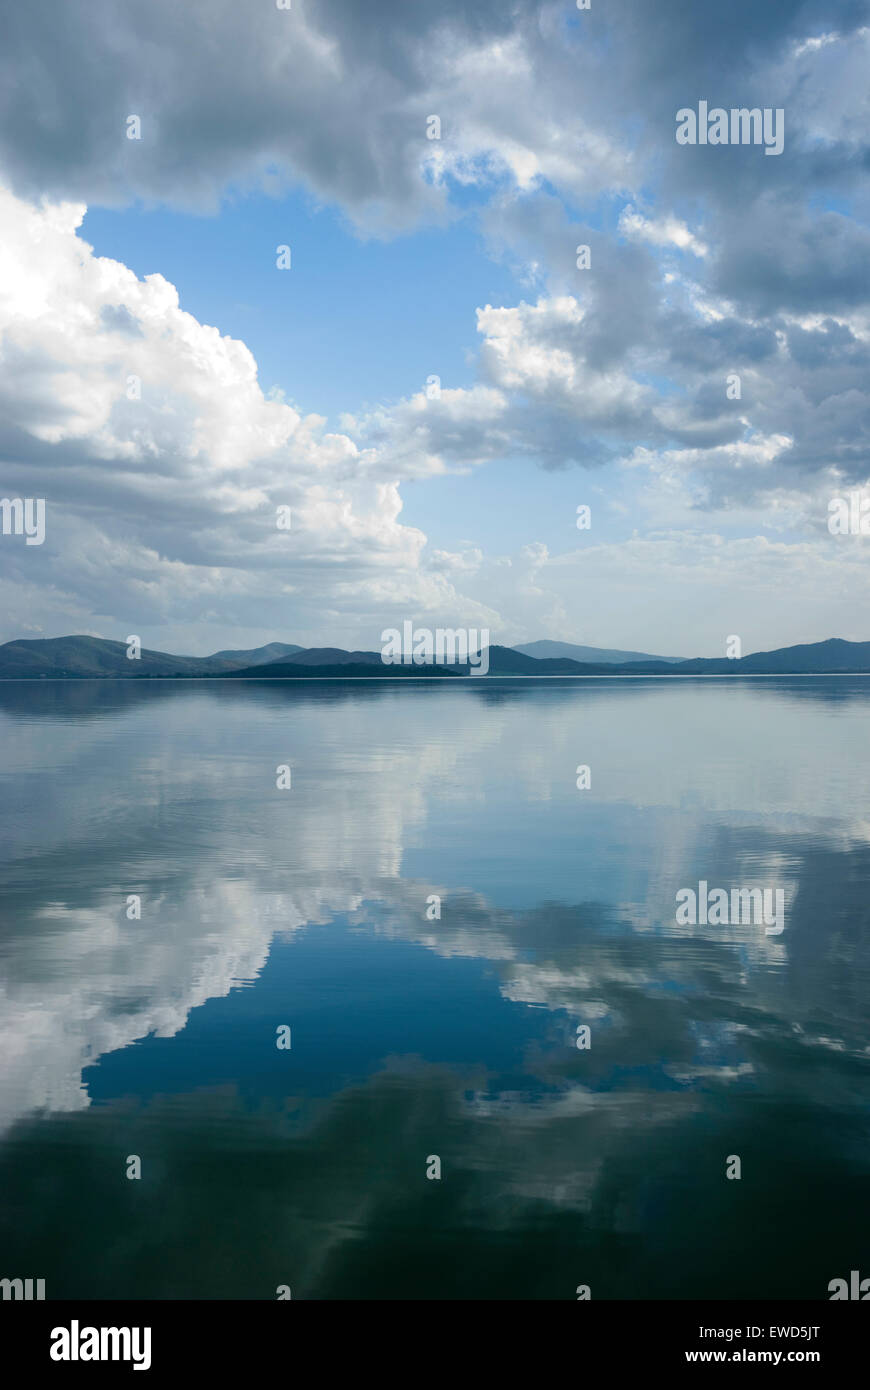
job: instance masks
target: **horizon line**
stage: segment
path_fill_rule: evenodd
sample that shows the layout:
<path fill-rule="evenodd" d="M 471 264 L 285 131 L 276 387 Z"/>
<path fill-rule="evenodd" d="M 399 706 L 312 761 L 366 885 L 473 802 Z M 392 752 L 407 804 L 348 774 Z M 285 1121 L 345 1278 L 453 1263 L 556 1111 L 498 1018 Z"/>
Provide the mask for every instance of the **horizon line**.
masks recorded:
<path fill-rule="evenodd" d="M 829 671 L 825 672 L 800 672 L 630 673 L 621 676 L 607 674 L 547 673 L 488 673 L 482 677 L 458 676 L 434 682 L 439 687 L 504 680 L 694 680 L 797 679 L 816 679 L 854 677 L 870 677 L 870 671 Z M 330 681 L 390 683 L 391 677 L 361 676 L 317 676 L 303 677 L 281 676 L 243 676 L 216 675 L 132 676 L 107 675 L 103 676 L 62 676 L 0 677 L 0 683 L 104 681 L 112 680 L 149 682 L 166 681 L 173 683 L 216 681 L 223 684 L 229 681 L 261 681 L 298 683 Z M 410 681 L 432 681 L 429 677 L 421 675 L 396 678 L 394 683 L 403 685 Z"/>

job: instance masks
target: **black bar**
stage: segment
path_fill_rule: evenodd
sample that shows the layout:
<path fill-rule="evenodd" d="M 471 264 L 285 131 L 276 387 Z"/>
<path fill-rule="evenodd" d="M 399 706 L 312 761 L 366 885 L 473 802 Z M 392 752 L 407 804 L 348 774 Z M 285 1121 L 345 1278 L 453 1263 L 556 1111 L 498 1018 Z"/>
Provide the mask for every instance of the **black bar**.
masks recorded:
<path fill-rule="evenodd" d="M 56 1330 L 64 1328 L 83 1350 L 93 1343 L 87 1328 L 141 1329 L 126 1349 L 145 1361 L 144 1329 L 150 1329 L 150 1366 L 141 1368 L 154 1377 L 216 1373 L 224 1383 L 231 1375 L 274 1379 L 276 1374 L 293 1381 L 319 1379 L 345 1362 L 357 1377 L 391 1370 L 415 1378 L 422 1370 L 428 1379 L 440 1363 L 453 1380 L 474 1361 L 485 1360 L 488 1374 L 500 1363 L 517 1378 L 524 1363 L 536 1364 L 536 1376 L 546 1375 L 567 1357 L 579 1377 L 596 1371 L 642 1371 L 647 1375 L 682 1367 L 702 1372 L 717 1365 L 733 1371 L 763 1365 L 776 1369 L 802 1366 L 827 1376 L 862 1366 L 870 1311 L 850 1302 L 542 1302 L 354 1302 L 289 1300 L 284 1302 L 224 1301 L 0 1302 L 0 1325 L 6 1366 L 14 1359 L 24 1373 L 35 1370 L 59 1377 L 104 1372 L 135 1375 L 133 1360 L 53 1360 L 50 1348 L 73 1350 Z"/>

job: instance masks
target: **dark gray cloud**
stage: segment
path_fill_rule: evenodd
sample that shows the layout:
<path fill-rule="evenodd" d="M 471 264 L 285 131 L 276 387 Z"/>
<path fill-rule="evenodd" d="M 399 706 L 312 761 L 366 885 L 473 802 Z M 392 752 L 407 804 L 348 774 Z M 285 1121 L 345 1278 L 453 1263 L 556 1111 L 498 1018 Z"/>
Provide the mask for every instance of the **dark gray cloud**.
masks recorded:
<path fill-rule="evenodd" d="M 213 205 L 229 182 L 259 182 L 272 171 L 283 181 L 303 179 L 319 193 L 358 211 L 383 205 L 398 223 L 435 207 L 438 201 L 419 176 L 419 158 L 426 150 L 424 97 L 431 87 L 433 59 L 508 32 L 517 7 L 488 3 L 474 5 L 318 4 L 295 0 L 289 12 L 268 3 L 248 7 L 231 0 L 195 0 L 181 7 L 170 0 L 120 8 L 109 0 L 50 2 L 38 9 L 7 7 L 2 57 L 0 162 L 14 190 L 29 196 L 45 193 L 114 204 L 138 196 L 186 205 Z M 141 119 L 141 140 L 127 139 L 127 117 Z"/>
<path fill-rule="evenodd" d="M 849 312 L 870 301 L 870 229 L 836 211 L 811 212 L 793 201 L 765 197 L 757 201 L 748 220 L 736 214 L 721 226 L 721 247 L 712 277 L 715 290 L 743 305 L 750 314 L 766 315 L 785 309 L 797 314 Z"/>
<path fill-rule="evenodd" d="M 485 152 L 517 141 L 538 152 L 548 177 L 577 192 L 589 183 L 588 153 L 572 134 L 616 142 L 598 166 L 597 175 L 612 187 L 627 186 L 623 156 L 634 157 L 635 188 L 652 173 L 681 196 L 713 196 L 725 204 L 810 178 L 814 183 L 866 176 L 866 129 L 856 141 L 847 121 L 808 165 L 802 140 L 820 94 L 789 58 L 796 40 L 831 32 L 847 36 L 868 20 L 867 0 L 736 0 L 724 6 L 699 6 L 692 0 L 611 0 L 579 15 L 569 3 L 499 3 L 495 0 L 447 0 L 431 5 L 392 0 L 295 0 L 291 11 L 228 0 L 151 0 L 148 5 L 119 7 L 110 0 L 48 0 L 40 6 L 8 6 L 3 20 L 0 161 L 16 190 L 114 202 L 137 195 L 195 205 L 213 203 L 228 182 L 259 181 L 272 168 L 284 180 L 300 179 L 357 213 L 403 224 L 437 208 L 438 200 L 420 172 L 426 115 L 439 112 L 457 147 Z M 778 159 L 759 159 L 758 149 L 677 149 L 674 144 L 674 112 L 702 97 L 714 103 L 778 105 L 790 98 L 788 146 Z M 142 141 L 126 140 L 126 118 L 141 116 Z M 472 64 L 467 80 L 458 74 L 457 60 Z M 499 44 L 502 57 L 484 60 Z"/>

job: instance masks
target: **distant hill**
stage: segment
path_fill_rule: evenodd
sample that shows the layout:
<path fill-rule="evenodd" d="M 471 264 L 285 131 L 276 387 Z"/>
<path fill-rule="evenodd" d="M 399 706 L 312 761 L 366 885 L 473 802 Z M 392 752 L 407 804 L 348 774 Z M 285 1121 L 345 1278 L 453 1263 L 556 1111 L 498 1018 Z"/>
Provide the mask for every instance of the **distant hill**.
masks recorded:
<path fill-rule="evenodd" d="M 380 651 L 347 651 L 335 648 L 312 648 L 308 649 L 296 648 L 294 654 L 289 659 L 292 663 L 309 666 L 327 666 L 357 664 L 382 664 Z"/>
<path fill-rule="evenodd" d="M 291 656 L 305 650 L 297 645 L 274 642 L 256 649 L 233 651 L 228 650 L 215 653 L 209 660 L 228 662 L 237 667 L 259 665 Z"/>
<path fill-rule="evenodd" d="M 197 675 L 218 674 L 229 668 L 231 663 L 214 658 L 196 658 L 179 656 L 143 649 L 139 661 L 127 659 L 127 643 L 86 636 L 72 636 L 60 638 L 15 640 L 0 646 L 0 678 L 19 678 L 43 676 L 57 678 L 158 675 Z"/>
<path fill-rule="evenodd" d="M 712 658 L 677 661 L 663 659 L 620 663 L 582 663 L 566 658 L 537 659 L 516 649 L 495 645 L 489 648 L 489 676 L 605 676 L 609 677 L 718 675 L 870 673 L 870 643 L 851 643 L 837 638 L 825 642 L 781 649 L 767 653 L 756 653 L 737 660 Z M 470 674 L 469 665 L 422 666 L 383 665 L 379 653 L 343 653 L 338 649 L 311 649 L 286 660 L 255 668 L 224 673 L 235 678 L 314 678 L 335 677 L 339 672 L 344 677 L 395 678 L 436 676 L 441 675 L 460 677 Z M 317 653 L 328 659 L 315 662 L 310 659 Z"/>
<path fill-rule="evenodd" d="M 870 673 L 870 642 L 851 642 L 841 639 L 829 639 L 820 643 L 798 645 L 749 655 L 739 659 L 719 658 L 700 658 L 674 662 L 663 659 L 615 664 L 565 661 L 536 661 L 531 671 L 518 663 L 530 660 L 517 651 L 512 654 L 520 660 L 515 663 L 508 654 L 512 649 L 491 648 L 490 670 L 505 674 L 524 674 L 529 673 L 625 676 L 654 675 L 682 676 L 697 675 L 745 675 Z"/>
<path fill-rule="evenodd" d="M 312 649 L 296 655 L 288 660 L 272 663 L 267 666 L 223 673 L 232 678 L 300 678 L 350 676 L 387 679 L 414 677 L 444 676 L 452 678 L 468 675 L 471 668 L 466 664 L 396 665 L 383 663 L 379 652 L 344 653 L 337 649 Z M 569 660 L 536 660 L 510 648 L 492 645 L 489 649 L 489 675 L 571 675 L 595 673 L 598 668 L 587 668 Z M 614 668 L 601 666 L 601 671 L 607 672 Z M 319 654 L 323 659 L 318 662 L 311 660 Z"/>
<path fill-rule="evenodd" d="M 132 660 L 127 658 L 127 643 L 81 635 L 44 639 L 19 639 L 0 645 L 0 679 L 49 678 L 216 676 L 241 666 L 249 667 L 272 661 L 286 652 L 294 652 L 301 649 L 277 643 L 261 648 L 236 653 L 226 652 L 203 658 L 173 655 L 143 648 L 140 659 Z"/>
<path fill-rule="evenodd" d="M 0 679 L 125 677 L 130 678 L 176 678 L 231 677 L 248 679 L 361 678 L 391 679 L 420 678 L 457 678 L 470 673 L 468 665 L 428 666 L 383 665 L 379 652 L 349 652 L 335 648 L 300 648 L 291 644 L 273 643 L 258 649 L 220 652 L 208 657 L 179 656 L 143 649 L 140 660 L 128 660 L 124 643 L 84 635 L 49 639 L 17 639 L 0 646 Z M 737 660 L 718 658 L 678 661 L 667 657 L 640 661 L 581 662 L 567 657 L 537 658 L 521 650 L 496 645 L 489 648 L 489 676 L 606 676 L 612 678 L 651 676 L 822 674 L 870 674 L 870 643 L 831 639 L 749 655 Z M 532 647 L 567 645 L 539 643 Z"/>
<path fill-rule="evenodd" d="M 830 639 L 817 643 L 796 645 L 767 652 L 753 653 L 739 659 L 716 658 L 712 659 L 694 659 L 671 665 L 648 663 L 634 663 L 618 668 L 627 674 L 666 673 L 674 675 L 807 674 L 870 673 L 870 642 L 852 642 L 841 639 Z"/>
<path fill-rule="evenodd" d="M 583 663 L 606 664 L 621 664 L 629 662 L 648 661 L 675 663 L 685 658 L 665 657 L 636 652 L 584 646 L 558 641 L 540 640 L 530 643 L 517 645 L 512 650 L 536 659 L 558 659 L 565 658 Z"/>
<path fill-rule="evenodd" d="M 489 673 L 507 675 L 571 675 L 596 674 L 600 670 L 616 669 L 600 664 L 596 666 L 585 664 L 566 658 L 537 659 L 516 649 L 496 645 L 489 648 Z"/>

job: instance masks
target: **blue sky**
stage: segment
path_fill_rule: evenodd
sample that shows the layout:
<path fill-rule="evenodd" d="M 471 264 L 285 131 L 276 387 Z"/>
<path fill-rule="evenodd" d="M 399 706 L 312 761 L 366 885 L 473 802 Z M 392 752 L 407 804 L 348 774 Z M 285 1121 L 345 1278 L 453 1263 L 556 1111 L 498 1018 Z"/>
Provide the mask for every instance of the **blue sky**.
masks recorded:
<path fill-rule="evenodd" d="M 320 205 L 300 191 L 278 199 L 261 193 L 228 197 L 217 215 L 186 213 L 164 208 L 89 209 L 81 233 L 98 254 L 124 262 L 142 278 L 156 270 L 177 286 L 182 306 L 201 321 L 245 342 L 256 356 L 263 391 L 280 388 L 291 402 L 325 417 L 337 429 L 343 412 L 363 413 L 423 390 L 430 374 L 440 375 L 443 387 L 469 387 L 474 383 L 479 342 L 474 311 L 481 305 L 511 306 L 530 293 L 508 258 L 489 255 L 471 200 L 461 188 L 455 192 L 456 216 L 446 228 L 419 230 L 385 239 L 359 235 L 339 210 Z M 575 470 L 540 472 L 529 482 L 527 461 L 506 457 L 496 469 L 469 470 L 453 477 L 409 482 L 404 491 L 404 521 L 425 531 L 434 546 L 448 547 L 460 539 L 492 551 L 514 551 L 533 539 L 560 550 L 576 544 L 576 505 L 600 500 L 605 479 L 578 477 Z M 276 278 L 274 253 L 279 245 L 291 245 L 292 271 Z M 625 532 L 625 525 L 601 512 L 601 537 Z"/>
<path fill-rule="evenodd" d="M 164 208 L 89 209 L 81 231 L 97 253 L 128 264 L 140 278 L 157 271 L 177 286 L 182 305 L 198 319 L 246 342 L 255 355 L 264 392 L 277 388 L 307 412 L 323 414 L 335 429 L 343 412 L 362 412 L 418 392 L 434 372 L 445 386 L 468 387 L 475 381 L 478 344 L 475 311 L 480 304 L 512 305 L 529 292 L 504 261 L 489 257 L 474 214 L 461 212 L 448 228 L 419 230 L 387 240 L 359 236 L 341 213 L 299 192 L 278 199 L 261 193 L 227 199 L 218 215 L 189 214 Z M 573 475 L 541 473 L 529 489 L 526 462 L 506 459 L 499 468 L 407 485 L 403 516 L 409 524 L 422 527 L 438 547 L 462 538 L 491 549 L 514 549 L 528 542 L 530 521 L 536 538 L 563 547 L 573 542 L 575 505 L 595 495 Z M 287 275 L 275 276 L 275 250 L 289 243 L 293 266 Z M 457 534 L 457 509 L 463 513 L 464 532 Z"/>
<path fill-rule="evenodd" d="M 470 385 L 475 375 L 471 355 L 477 350 L 474 312 L 479 303 L 513 304 L 521 292 L 512 274 L 486 257 L 475 221 L 459 219 L 446 231 L 426 229 L 385 241 L 356 236 L 339 210 L 318 206 L 302 192 L 279 198 L 257 193 L 227 201 L 217 215 L 193 215 L 166 209 L 89 210 L 81 232 L 98 253 L 127 263 L 141 277 L 156 270 L 177 285 L 183 306 L 200 320 L 248 343 L 257 358 L 263 390 L 278 386 L 307 409 L 328 415 L 336 425 L 339 414 L 410 395 L 422 386 L 430 372 L 437 371 L 445 384 Z M 284 243 L 292 247 L 292 270 L 281 277 L 275 274 L 276 248 Z"/>

